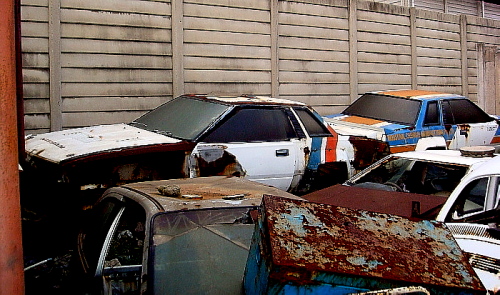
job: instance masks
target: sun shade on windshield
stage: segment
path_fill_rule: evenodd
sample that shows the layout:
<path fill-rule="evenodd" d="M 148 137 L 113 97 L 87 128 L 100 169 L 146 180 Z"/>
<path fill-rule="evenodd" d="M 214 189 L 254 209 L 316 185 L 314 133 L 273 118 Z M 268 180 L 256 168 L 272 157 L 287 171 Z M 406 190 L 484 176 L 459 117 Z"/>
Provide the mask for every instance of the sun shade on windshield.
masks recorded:
<path fill-rule="evenodd" d="M 420 108 L 421 101 L 396 97 L 374 94 L 369 93 L 363 95 L 342 112 L 341 114 L 358 116 L 407 125 L 415 125 L 415 124 Z"/>
<path fill-rule="evenodd" d="M 226 111 L 230 107 L 226 105 L 213 102 L 186 97 L 179 97 L 170 101 L 147 113 L 130 124 L 133 126 L 180 139 L 194 140 Z"/>

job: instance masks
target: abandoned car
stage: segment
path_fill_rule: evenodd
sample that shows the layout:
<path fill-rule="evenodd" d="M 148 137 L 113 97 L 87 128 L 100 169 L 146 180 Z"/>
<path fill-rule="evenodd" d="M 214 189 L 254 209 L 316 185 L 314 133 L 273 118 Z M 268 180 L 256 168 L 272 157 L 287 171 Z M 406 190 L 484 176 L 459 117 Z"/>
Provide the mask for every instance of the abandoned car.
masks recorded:
<path fill-rule="evenodd" d="M 415 150 L 438 149 L 457 149 L 464 146 L 482 145 L 500 143 L 500 130 L 497 118 L 489 115 L 464 96 L 444 93 L 420 90 L 395 90 L 389 91 L 368 92 L 361 96 L 341 113 L 327 116 L 324 118 L 338 135 L 338 152 L 337 157 L 339 161 L 352 162 L 352 165 L 347 164 L 349 178 L 380 158 L 380 150 L 388 149 L 392 153 Z"/>
<path fill-rule="evenodd" d="M 446 223 L 462 250 L 468 253 L 470 262 L 484 285 L 491 293 L 500 290 L 500 226 L 500 157 L 493 154 L 494 147 L 465 147 L 460 150 L 433 150 L 396 153 L 376 163 L 352 178 L 343 185 L 337 185 L 302 196 L 310 201 L 397 215 L 420 220 L 434 220 Z"/>
<path fill-rule="evenodd" d="M 74 274 L 81 279 L 76 280 L 74 291 L 80 291 L 84 294 L 241 294 L 245 267 L 257 216 L 257 211 L 264 195 L 295 199 L 301 199 L 293 195 L 273 187 L 236 177 L 216 176 L 212 177 L 188 178 L 134 183 L 108 189 L 89 214 L 78 237 L 78 271 Z"/>
<path fill-rule="evenodd" d="M 236 97 L 215 97 L 200 95 L 183 95 L 172 100 L 147 113 L 129 124 L 100 125 L 27 136 L 25 172 L 34 181 L 65 184 L 81 190 L 104 188 L 131 182 L 151 180 L 224 175 L 244 177 L 282 189 L 295 192 L 307 190 L 321 179 L 331 181 L 332 177 L 324 178 L 318 177 L 318 172 L 336 168 L 328 166 L 334 152 L 336 138 L 324 121 L 314 110 L 303 103 L 267 97 L 246 96 Z"/>

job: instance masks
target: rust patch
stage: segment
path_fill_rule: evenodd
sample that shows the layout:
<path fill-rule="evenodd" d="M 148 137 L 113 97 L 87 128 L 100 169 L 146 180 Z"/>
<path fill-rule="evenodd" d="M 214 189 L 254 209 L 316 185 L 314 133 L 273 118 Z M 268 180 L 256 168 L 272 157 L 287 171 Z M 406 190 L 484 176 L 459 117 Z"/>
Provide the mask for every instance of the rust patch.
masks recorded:
<path fill-rule="evenodd" d="M 382 158 L 390 153 L 388 143 L 374 139 L 364 137 L 356 136 L 350 136 L 349 141 L 352 145 L 354 149 L 354 159 L 352 163 L 353 167 L 357 170 L 361 170 L 367 167 L 376 161 Z"/>
<path fill-rule="evenodd" d="M 442 92 L 429 91 L 421 90 L 396 90 L 392 91 L 380 92 L 380 94 L 403 97 L 408 98 L 422 96 L 429 95 L 442 94 L 446 94 Z"/>
<path fill-rule="evenodd" d="M 231 154 L 227 151 L 225 146 L 217 145 L 205 147 L 199 151 L 199 155 L 196 155 L 195 158 L 197 165 L 198 172 L 200 177 L 211 176 L 231 176 L 244 177 L 246 174 L 246 172 L 233 154 Z"/>
<path fill-rule="evenodd" d="M 298 284 L 317 283 L 339 275 L 356 276 L 360 282 L 364 278 L 373 282 L 378 280 L 393 282 L 398 286 L 419 285 L 435 287 L 468 290 L 484 290 L 483 286 L 450 232 L 443 223 L 435 221 L 426 221 L 414 222 L 402 217 L 374 212 L 276 197 L 265 196 L 263 202 L 263 223 L 266 229 L 269 252 L 262 254 L 271 260 L 277 271 L 269 273 L 273 280 L 288 281 L 293 280 Z"/>
<path fill-rule="evenodd" d="M 342 121 L 359 124 L 369 125 L 373 125 L 385 122 L 383 121 L 367 118 L 356 116 L 349 116 L 343 119 L 342 120 Z"/>

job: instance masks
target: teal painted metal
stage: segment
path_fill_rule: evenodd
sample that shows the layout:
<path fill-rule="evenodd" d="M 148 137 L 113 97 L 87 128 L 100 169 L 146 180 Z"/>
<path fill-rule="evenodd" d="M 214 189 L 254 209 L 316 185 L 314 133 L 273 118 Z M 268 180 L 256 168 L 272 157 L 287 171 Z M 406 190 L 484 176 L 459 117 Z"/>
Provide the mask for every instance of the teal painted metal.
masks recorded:
<path fill-rule="evenodd" d="M 485 294 L 485 290 L 463 253 L 444 224 L 436 221 L 423 221 L 415 222 L 403 217 L 304 201 L 267 196 L 263 198 L 262 213 L 256 228 L 247 263 L 244 286 L 247 294 L 350 294 L 385 289 L 418 286 L 425 288 L 432 294 Z"/>

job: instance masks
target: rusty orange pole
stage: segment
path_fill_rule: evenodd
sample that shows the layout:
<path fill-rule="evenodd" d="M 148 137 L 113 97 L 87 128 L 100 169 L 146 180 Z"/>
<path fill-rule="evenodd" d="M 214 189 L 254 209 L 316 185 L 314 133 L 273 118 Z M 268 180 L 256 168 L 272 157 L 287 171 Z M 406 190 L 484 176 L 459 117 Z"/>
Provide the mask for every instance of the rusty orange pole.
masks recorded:
<path fill-rule="evenodd" d="M 15 24 L 14 0 L 0 0 L 0 130 L 0 295 L 16 295 L 24 294 L 24 276 L 21 222 L 21 215 L 18 161 L 18 144 L 16 86 Z"/>

